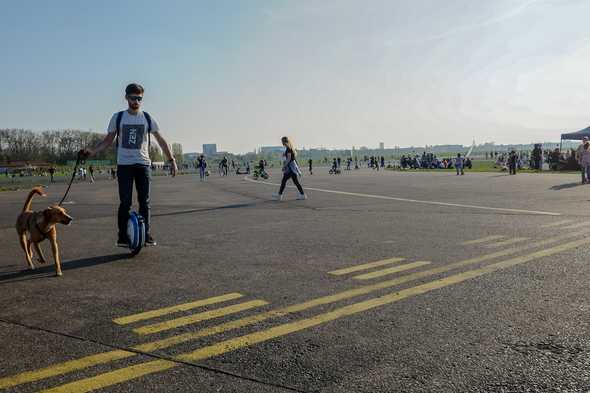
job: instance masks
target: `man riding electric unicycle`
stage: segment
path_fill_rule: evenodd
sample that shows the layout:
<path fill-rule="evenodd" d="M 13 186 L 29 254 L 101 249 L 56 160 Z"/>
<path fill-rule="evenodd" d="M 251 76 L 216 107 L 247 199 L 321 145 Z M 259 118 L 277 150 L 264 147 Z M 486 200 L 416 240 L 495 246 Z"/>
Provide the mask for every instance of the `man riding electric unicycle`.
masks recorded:
<path fill-rule="evenodd" d="M 152 134 L 170 163 L 172 177 L 176 175 L 177 167 L 174 157 L 168 144 L 161 135 L 159 126 L 155 119 L 146 112 L 140 110 L 144 92 L 144 88 L 140 84 L 132 83 L 125 88 L 125 98 L 128 104 L 127 110 L 118 112 L 113 115 L 108 126 L 107 135 L 104 140 L 92 149 L 81 150 L 81 156 L 85 158 L 96 154 L 107 148 L 115 141 L 117 154 L 117 172 L 118 188 L 120 203 L 118 211 L 118 235 L 117 246 L 130 248 L 133 254 L 137 254 L 143 245 L 155 246 L 156 242 L 153 237 L 150 230 L 150 177 L 151 163 L 149 152 Z M 139 206 L 139 212 L 130 214 L 134 182 L 137 192 L 137 198 Z"/>

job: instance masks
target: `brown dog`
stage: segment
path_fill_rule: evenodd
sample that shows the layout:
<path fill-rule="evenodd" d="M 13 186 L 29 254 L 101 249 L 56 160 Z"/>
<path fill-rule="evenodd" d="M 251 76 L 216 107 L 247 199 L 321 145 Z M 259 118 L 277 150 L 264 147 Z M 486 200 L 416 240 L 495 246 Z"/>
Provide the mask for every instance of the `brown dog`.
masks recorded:
<path fill-rule="evenodd" d="M 40 262 L 44 264 L 46 260 L 39 245 L 39 243 L 46 239 L 50 240 L 52 252 L 54 258 L 57 277 L 62 275 L 57 239 L 56 224 L 59 223 L 67 225 L 71 223 L 72 219 L 61 206 L 53 205 L 39 212 L 31 212 L 31 202 L 34 195 L 47 196 L 40 187 L 35 187 L 29 193 L 21 213 L 17 218 L 16 229 L 19 237 L 20 243 L 26 255 L 26 260 L 31 270 L 35 268 L 32 259 L 33 255 L 32 246 L 34 246 Z"/>

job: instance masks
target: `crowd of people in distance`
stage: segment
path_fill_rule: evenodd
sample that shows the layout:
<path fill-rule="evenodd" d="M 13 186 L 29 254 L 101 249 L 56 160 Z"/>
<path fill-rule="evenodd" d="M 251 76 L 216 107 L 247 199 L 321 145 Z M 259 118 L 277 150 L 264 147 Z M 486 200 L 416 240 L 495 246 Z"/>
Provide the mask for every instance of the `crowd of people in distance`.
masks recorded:
<path fill-rule="evenodd" d="M 495 151 L 485 152 L 485 158 L 493 161 L 494 167 L 513 174 L 522 169 L 545 170 L 582 170 L 584 183 L 590 183 L 590 142 L 585 137 L 577 149 L 542 149 L 540 144 L 531 151 L 515 151 L 501 152 Z M 340 174 L 343 169 L 347 171 L 368 168 L 378 171 L 385 168 L 407 170 L 455 169 L 459 175 L 473 168 L 472 158 L 458 154 L 454 157 L 439 157 L 433 152 L 423 152 L 404 155 L 398 160 L 392 159 L 388 160 L 383 156 L 325 157 L 318 161 L 327 166 L 330 174 Z M 268 178 L 268 168 L 277 164 L 263 159 L 252 162 L 222 155 L 221 157 L 211 157 L 213 168 L 217 167 L 218 176 L 241 175 L 250 175 L 255 174 L 256 178 Z M 40 176 L 49 177 L 52 184 L 56 177 L 69 177 L 71 173 L 69 169 L 51 167 L 33 167 L 10 171 L 4 169 L 0 174 L 6 177 Z M 82 164 L 77 170 L 75 177 L 77 181 L 94 182 L 97 176 L 105 178 L 105 174 L 114 181 L 118 178 L 116 168 L 111 166 L 105 167 Z M 203 182 L 210 174 L 210 166 L 205 156 L 200 154 L 195 161 L 185 161 L 178 166 L 186 173 L 195 170 Z M 153 173 L 167 174 L 166 164 L 157 166 L 152 162 Z M 313 160 L 307 157 L 304 161 L 309 170 L 305 173 L 313 174 Z M 478 156 L 484 158 L 483 153 Z"/>
<path fill-rule="evenodd" d="M 362 159 L 349 157 L 346 158 L 345 163 L 345 170 L 349 171 L 353 169 L 357 170 L 361 168 L 361 166 L 375 170 L 379 170 L 381 168 L 385 168 L 386 164 L 385 157 L 383 156 L 364 156 Z M 334 157 L 332 160 L 332 164 L 329 173 L 332 174 L 340 174 L 342 169 L 342 164 L 343 160 L 339 157 Z M 310 166 L 310 173 L 312 173 L 311 165 L 312 159 L 309 160 Z"/>
<path fill-rule="evenodd" d="M 473 164 L 471 159 L 468 157 L 462 157 L 459 153 L 456 158 L 438 158 L 435 154 L 423 152 L 421 156 L 417 154 L 413 156 L 402 155 L 400 162 L 400 169 L 452 169 L 458 167 L 471 169 Z"/>
<path fill-rule="evenodd" d="M 517 152 L 513 150 L 512 151 L 500 153 L 490 154 L 491 157 L 494 157 L 494 166 L 510 172 L 510 174 L 516 174 L 516 170 L 520 170 L 525 167 L 524 163 L 529 159 L 530 154 L 527 152 Z"/>
<path fill-rule="evenodd" d="M 523 169 L 528 169 L 539 170 L 544 169 L 557 171 L 560 170 L 578 170 L 583 167 L 582 160 L 584 153 L 584 140 L 577 149 L 570 149 L 560 150 L 558 147 L 552 150 L 544 149 L 537 145 L 532 151 L 525 151 L 495 152 L 485 153 L 486 157 L 494 160 L 494 167 L 509 171 L 513 168 L 518 170 Z"/>

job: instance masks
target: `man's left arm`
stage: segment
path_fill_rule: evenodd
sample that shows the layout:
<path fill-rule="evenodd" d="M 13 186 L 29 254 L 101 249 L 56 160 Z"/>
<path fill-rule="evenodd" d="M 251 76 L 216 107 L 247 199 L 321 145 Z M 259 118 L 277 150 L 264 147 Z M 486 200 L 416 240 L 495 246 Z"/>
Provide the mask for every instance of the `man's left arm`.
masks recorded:
<path fill-rule="evenodd" d="M 161 135 L 159 132 L 152 132 L 164 154 L 168 159 L 171 165 L 171 168 L 172 176 L 175 176 L 177 172 L 178 168 L 177 167 L 176 161 L 173 155 L 170 147 L 163 137 Z"/>

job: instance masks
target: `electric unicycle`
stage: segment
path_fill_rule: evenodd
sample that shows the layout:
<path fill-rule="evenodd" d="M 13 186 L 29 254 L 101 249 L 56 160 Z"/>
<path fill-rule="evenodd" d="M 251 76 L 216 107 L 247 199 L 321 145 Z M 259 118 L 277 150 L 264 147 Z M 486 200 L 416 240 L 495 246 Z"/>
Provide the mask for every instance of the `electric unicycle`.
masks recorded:
<path fill-rule="evenodd" d="M 141 215 L 136 212 L 131 212 L 128 222 L 127 231 L 129 242 L 129 248 L 131 251 L 131 255 L 132 257 L 138 254 L 141 250 L 145 244 L 146 236 L 145 223 L 144 219 Z"/>

